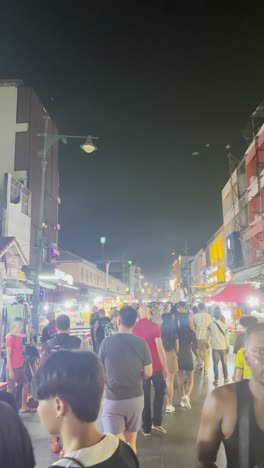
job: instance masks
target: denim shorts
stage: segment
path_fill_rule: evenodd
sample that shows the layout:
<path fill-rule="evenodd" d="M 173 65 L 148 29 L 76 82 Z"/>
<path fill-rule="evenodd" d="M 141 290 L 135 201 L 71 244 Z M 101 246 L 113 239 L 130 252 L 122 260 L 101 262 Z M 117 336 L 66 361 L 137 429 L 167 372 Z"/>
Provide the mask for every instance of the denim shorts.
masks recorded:
<path fill-rule="evenodd" d="M 142 414 L 144 406 L 144 395 L 138 397 L 130 399 L 124 400 L 114 400 L 104 399 L 103 403 L 102 416 L 102 421 L 104 432 L 109 433 L 116 435 L 125 432 L 135 432 L 139 431 L 142 425 Z"/>

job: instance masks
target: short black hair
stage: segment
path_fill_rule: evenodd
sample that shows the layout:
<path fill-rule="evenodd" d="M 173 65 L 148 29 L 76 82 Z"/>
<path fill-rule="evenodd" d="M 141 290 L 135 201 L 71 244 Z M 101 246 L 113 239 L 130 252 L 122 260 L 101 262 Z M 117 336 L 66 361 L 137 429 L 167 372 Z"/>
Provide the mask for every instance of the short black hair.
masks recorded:
<path fill-rule="evenodd" d="M 0 421 L 0 466 L 3 466 L 15 468 L 35 468 L 35 462 L 33 450 L 29 435 L 18 414 L 12 408 L 9 404 L 1 401 L 0 404 L 0 412 L 1 416 Z"/>
<path fill-rule="evenodd" d="M 136 322 L 137 318 L 137 313 L 133 307 L 129 306 L 125 306 L 121 308 L 119 312 L 119 317 L 122 325 L 128 328 L 132 328 Z"/>
<path fill-rule="evenodd" d="M 39 369 L 33 382 L 34 397 L 39 400 L 46 400 L 50 398 L 59 397 L 68 402 L 75 416 L 82 422 L 90 423 L 96 421 L 99 412 L 104 386 L 104 374 L 102 366 L 96 355 L 90 352 L 59 351 L 52 354 Z"/>
<path fill-rule="evenodd" d="M 192 309 L 193 314 L 197 314 L 199 311 L 198 307 L 197 306 L 193 306 Z"/>
<path fill-rule="evenodd" d="M 70 329 L 70 318 L 66 314 L 62 314 L 58 316 L 56 320 L 56 328 L 60 331 L 66 331 Z"/>
<path fill-rule="evenodd" d="M 264 332 L 264 323 L 256 323 L 248 327 L 245 336 L 245 347 L 247 347 L 249 339 L 250 339 L 251 335 L 255 333 Z"/>
<path fill-rule="evenodd" d="M 0 391 L 0 402 L 4 402 L 11 406 L 12 407 L 14 411 L 18 414 L 18 406 L 15 397 L 11 393 L 4 391 Z"/>
<path fill-rule="evenodd" d="M 203 311 L 206 310 L 206 307 L 204 303 L 199 303 L 198 306 L 199 311 Z"/>
<path fill-rule="evenodd" d="M 14 322 L 24 322 L 24 319 L 21 317 L 15 317 Z"/>
<path fill-rule="evenodd" d="M 182 301 L 180 301 L 179 303 L 178 301 L 177 308 L 183 308 L 187 307 L 187 306 L 186 302 Z"/>
<path fill-rule="evenodd" d="M 163 322 L 165 323 L 165 322 L 167 323 L 172 321 L 172 317 L 171 313 L 163 313 L 161 317 Z"/>
<path fill-rule="evenodd" d="M 246 328 L 250 327 L 254 325 L 258 322 L 257 318 L 253 316 L 247 316 L 243 315 L 245 316 L 241 316 L 239 322 L 242 327 Z"/>
<path fill-rule="evenodd" d="M 214 308 L 214 312 L 213 313 L 215 318 L 218 320 L 220 319 L 222 315 L 221 310 L 219 306 L 218 306 Z"/>

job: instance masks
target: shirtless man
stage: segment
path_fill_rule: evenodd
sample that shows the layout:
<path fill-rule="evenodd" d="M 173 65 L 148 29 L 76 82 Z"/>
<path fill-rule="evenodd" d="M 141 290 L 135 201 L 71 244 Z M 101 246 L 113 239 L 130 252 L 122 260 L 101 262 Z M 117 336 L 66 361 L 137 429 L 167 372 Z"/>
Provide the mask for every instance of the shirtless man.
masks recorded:
<path fill-rule="evenodd" d="M 245 358 L 252 373 L 252 379 L 220 387 L 209 394 L 205 402 L 198 434 L 196 464 L 196 468 L 207 468 L 216 467 L 216 459 L 221 440 L 224 444 L 226 453 L 228 468 L 236 468 L 244 466 L 248 468 L 263 467 L 264 455 L 264 324 L 257 324 L 248 329 L 245 340 Z M 244 413 L 249 416 L 243 424 L 241 428 L 242 437 L 240 446 L 244 447 L 239 451 L 239 442 L 238 431 L 241 419 L 241 415 Z M 241 461 L 241 456 L 244 462 L 248 455 L 249 461 L 244 465 Z M 248 444 L 249 439 L 249 444 L 248 453 L 243 452 Z M 247 432 L 247 424 L 249 420 L 249 427 Z"/>

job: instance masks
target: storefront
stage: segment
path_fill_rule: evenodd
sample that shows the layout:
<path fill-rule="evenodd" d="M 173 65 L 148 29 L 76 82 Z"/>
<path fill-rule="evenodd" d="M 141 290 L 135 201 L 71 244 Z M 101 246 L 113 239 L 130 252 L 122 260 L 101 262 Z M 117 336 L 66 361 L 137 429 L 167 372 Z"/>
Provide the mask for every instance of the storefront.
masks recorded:
<path fill-rule="evenodd" d="M 0 315 L 1 329 L 0 346 L 4 341 L 6 334 L 12 330 L 13 322 L 15 317 L 20 317 L 27 320 L 30 314 L 30 297 L 33 292 L 33 290 L 26 280 L 25 274 L 22 272 L 22 268 L 27 262 L 21 249 L 15 238 L 9 238 L 0 238 L 0 265 L 1 287 L 0 295 L 1 299 Z"/>

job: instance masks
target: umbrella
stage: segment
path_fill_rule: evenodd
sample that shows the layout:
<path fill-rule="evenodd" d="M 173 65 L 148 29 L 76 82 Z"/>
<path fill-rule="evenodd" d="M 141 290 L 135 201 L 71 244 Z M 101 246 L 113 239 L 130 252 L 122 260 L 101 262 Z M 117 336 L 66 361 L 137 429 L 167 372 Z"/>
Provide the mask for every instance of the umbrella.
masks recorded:
<path fill-rule="evenodd" d="M 249 284 L 229 284 L 221 291 L 217 294 L 209 298 L 208 301 L 213 302 L 239 303 L 246 303 L 256 301 L 264 304 L 264 294 L 259 291 Z"/>

